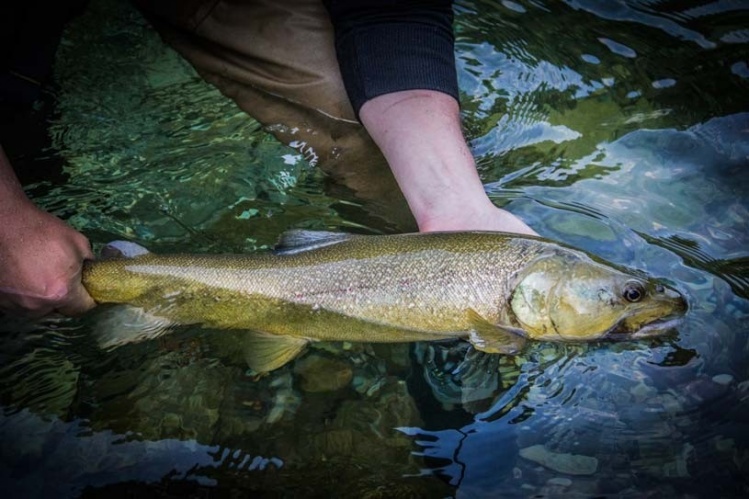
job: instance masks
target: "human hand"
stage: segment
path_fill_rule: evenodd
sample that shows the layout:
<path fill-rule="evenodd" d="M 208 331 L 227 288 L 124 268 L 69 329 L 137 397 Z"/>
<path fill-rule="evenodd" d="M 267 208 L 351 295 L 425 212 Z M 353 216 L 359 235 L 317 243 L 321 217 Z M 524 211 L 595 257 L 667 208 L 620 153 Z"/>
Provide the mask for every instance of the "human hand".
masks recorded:
<path fill-rule="evenodd" d="M 451 211 L 444 211 L 436 210 L 423 216 L 419 224 L 420 232 L 449 231 L 464 231 L 469 230 L 506 232 L 529 235 L 539 235 L 535 231 L 519 218 L 511 213 L 495 206 L 490 201 L 479 198 L 480 199 L 468 200 Z"/>
<path fill-rule="evenodd" d="M 67 315 L 77 315 L 93 307 L 95 303 L 81 283 L 82 260 L 93 257 L 87 238 L 54 216 L 41 210 L 25 198 L 14 203 L 11 210 L 6 205 L 0 213 L 0 310 L 16 315 L 40 317 L 55 311 Z"/>

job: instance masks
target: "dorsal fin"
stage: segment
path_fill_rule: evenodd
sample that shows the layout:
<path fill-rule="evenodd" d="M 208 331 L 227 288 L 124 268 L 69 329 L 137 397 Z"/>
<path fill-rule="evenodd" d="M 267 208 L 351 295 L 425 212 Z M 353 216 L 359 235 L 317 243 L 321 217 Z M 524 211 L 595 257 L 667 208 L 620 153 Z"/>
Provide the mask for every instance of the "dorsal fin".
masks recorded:
<path fill-rule="evenodd" d="M 337 244 L 358 236 L 340 232 L 324 231 L 316 231 L 300 229 L 293 229 L 282 233 L 274 249 L 274 253 L 281 255 L 289 255 Z"/>
<path fill-rule="evenodd" d="M 132 242 L 120 240 L 108 242 L 101 250 L 100 253 L 100 258 L 134 258 L 151 253 L 144 247 Z"/>

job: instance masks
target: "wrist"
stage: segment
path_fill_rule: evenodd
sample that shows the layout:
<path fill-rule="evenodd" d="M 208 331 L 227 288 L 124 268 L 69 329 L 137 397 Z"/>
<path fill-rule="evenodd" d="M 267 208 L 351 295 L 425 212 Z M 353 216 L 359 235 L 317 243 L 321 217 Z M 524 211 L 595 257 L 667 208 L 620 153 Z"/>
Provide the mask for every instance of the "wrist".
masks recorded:
<path fill-rule="evenodd" d="M 46 214 L 24 195 L 14 195 L 3 199 L 0 203 L 0 233 L 5 234 L 11 234 L 17 231 L 26 229 L 37 225 Z"/>
<path fill-rule="evenodd" d="M 469 230 L 477 228 L 476 222 L 484 217 L 485 213 L 496 211 L 496 207 L 489 201 L 485 203 L 474 200 L 456 199 L 449 199 L 445 198 L 438 203 L 431 206 L 423 205 L 412 207 L 412 211 L 421 232 L 440 231 Z"/>
<path fill-rule="evenodd" d="M 478 181 L 474 184 L 459 181 L 453 184 L 441 185 L 437 187 L 433 184 L 421 190 L 412 188 L 406 197 L 413 215 L 421 231 L 432 230 L 454 230 L 449 227 L 463 224 L 488 212 L 496 209 L 484 192 L 482 184 Z"/>
<path fill-rule="evenodd" d="M 0 218 L 4 218 L 7 215 L 13 215 L 18 212 L 30 209 L 34 206 L 25 194 L 2 147 L 0 147 Z M 4 220 L 3 223 L 8 223 L 8 220 Z"/>

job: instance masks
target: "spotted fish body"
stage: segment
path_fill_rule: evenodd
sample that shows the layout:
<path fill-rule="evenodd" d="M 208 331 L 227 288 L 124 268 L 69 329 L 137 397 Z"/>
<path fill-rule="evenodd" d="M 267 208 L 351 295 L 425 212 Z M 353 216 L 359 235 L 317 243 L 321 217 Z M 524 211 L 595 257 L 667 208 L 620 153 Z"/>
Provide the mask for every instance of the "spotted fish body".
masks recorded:
<path fill-rule="evenodd" d="M 257 371 L 271 370 L 291 360 L 310 340 L 341 341 L 396 342 L 465 337 L 483 351 L 513 353 L 528 339 L 561 340 L 595 340 L 613 331 L 633 335 L 646 325 L 684 312 L 686 305 L 680 293 L 650 279 L 634 276 L 593 259 L 585 254 L 540 238 L 488 232 L 466 232 L 365 236 L 295 231 L 285 236 L 276 252 L 236 255 L 158 255 L 145 252 L 133 258 L 103 259 L 85 264 L 82 283 L 98 303 L 125 303 L 167 323 L 198 324 L 217 329 L 241 329 L 252 331 L 256 341 L 248 348 L 248 361 Z M 642 296 L 634 302 L 625 302 L 624 289 L 636 285 Z M 114 344 L 129 341 L 128 335 L 110 341 Z M 567 279 L 576 279 L 573 287 L 562 283 Z"/>

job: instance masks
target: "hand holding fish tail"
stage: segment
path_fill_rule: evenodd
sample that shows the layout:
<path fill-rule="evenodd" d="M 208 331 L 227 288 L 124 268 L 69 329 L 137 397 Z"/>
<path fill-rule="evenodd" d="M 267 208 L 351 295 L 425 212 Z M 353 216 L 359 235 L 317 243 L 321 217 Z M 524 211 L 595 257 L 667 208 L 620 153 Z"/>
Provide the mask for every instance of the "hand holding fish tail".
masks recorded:
<path fill-rule="evenodd" d="M 6 157 L 0 148 L 0 310 L 19 315 L 37 317 L 56 311 L 68 315 L 80 314 L 93 307 L 95 303 L 81 283 L 81 272 L 83 259 L 93 258 L 88 239 L 56 217 L 41 210 L 27 199 L 12 171 Z"/>

